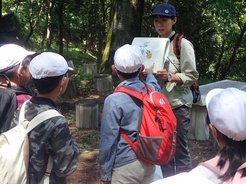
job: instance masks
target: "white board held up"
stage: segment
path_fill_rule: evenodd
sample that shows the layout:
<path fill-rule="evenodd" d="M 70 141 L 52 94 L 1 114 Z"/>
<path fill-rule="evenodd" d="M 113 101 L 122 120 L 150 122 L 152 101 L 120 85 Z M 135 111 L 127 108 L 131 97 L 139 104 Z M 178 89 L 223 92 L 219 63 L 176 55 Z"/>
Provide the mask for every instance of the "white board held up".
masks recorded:
<path fill-rule="evenodd" d="M 132 42 L 132 45 L 137 46 L 139 47 L 144 57 L 144 61 L 143 63 L 147 69 L 148 68 L 154 63 L 155 64 L 154 67 L 153 72 L 156 73 L 157 71 L 158 70 L 163 69 L 164 63 L 166 60 L 169 52 L 170 46 L 170 42 L 169 38 L 161 38 L 155 37 L 157 38 L 143 37 L 135 37 Z"/>

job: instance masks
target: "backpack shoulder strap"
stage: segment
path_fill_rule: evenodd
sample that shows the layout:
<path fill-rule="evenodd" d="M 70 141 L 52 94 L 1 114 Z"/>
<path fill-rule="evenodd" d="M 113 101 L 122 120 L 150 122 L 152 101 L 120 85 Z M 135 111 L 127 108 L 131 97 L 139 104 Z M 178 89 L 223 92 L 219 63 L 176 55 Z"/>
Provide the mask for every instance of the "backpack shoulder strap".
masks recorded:
<path fill-rule="evenodd" d="M 11 90 L 7 88 L 1 88 L 0 86 L 0 100 L 1 104 L 0 109 L 0 134 L 10 129 L 11 123 L 12 117 L 13 119 L 14 113 L 15 111 L 17 106 L 17 102 L 15 93 Z"/>
<path fill-rule="evenodd" d="M 135 90 L 130 88 L 131 87 L 124 86 L 120 86 L 116 88 L 115 91 L 116 92 L 122 92 L 134 97 L 140 100 L 143 100 L 143 95 L 139 92 Z"/>
<path fill-rule="evenodd" d="M 140 93 L 142 92 L 139 92 L 133 89 L 128 86 L 120 86 L 116 88 L 115 91 L 116 92 L 121 92 L 125 93 L 142 101 L 143 101 L 143 97 L 145 97 Z M 135 145 L 121 128 L 120 129 L 120 133 L 121 135 L 125 140 L 132 148 L 136 153 L 137 149 L 136 143 Z"/>
<path fill-rule="evenodd" d="M 225 166 L 221 169 L 217 166 L 219 159 L 219 155 L 216 155 L 215 157 L 211 159 L 201 163 L 198 165 L 201 165 L 207 168 L 213 172 L 214 173 L 218 175 L 218 176 L 222 176 L 223 174 L 224 173 L 225 173 L 228 167 L 229 163 L 227 162 Z"/>
<path fill-rule="evenodd" d="M 19 124 L 23 124 L 25 127 L 27 126 L 26 130 L 28 134 L 33 128 L 34 128 L 44 121 L 49 119 L 53 117 L 60 116 L 62 116 L 57 110 L 53 109 L 47 110 L 37 115 L 28 123 L 28 121 L 25 121 L 25 109 L 26 103 L 30 100 L 28 100 L 24 102 L 21 107 L 20 111 L 19 120 Z"/>
<path fill-rule="evenodd" d="M 221 176 L 225 173 L 227 168 L 228 168 L 228 165 L 223 168 L 224 169 L 218 169 L 220 168 L 216 166 L 218 162 L 219 157 L 217 155 L 216 157 L 209 160 L 205 162 L 200 163 L 199 165 L 202 165 L 206 167 L 219 176 Z M 224 181 L 223 180 L 223 184 L 245 183 L 246 179 L 246 177 L 242 177 L 242 171 L 245 167 L 246 169 L 246 162 L 239 167 L 233 177 L 228 180 Z"/>
<path fill-rule="evenodd" d="M 24 124 L 25 127 L 26 127 L 26 123 L 25 125 L 24 123 L 25 117 L 25 109 L 26 103 L 30 100 L 25 101 L 22 105 L 21 105 L 19 117 L 18 124 Z"/>
<path fill-rule="evenodd" d="M 203 162 L 202 162 L 198 165 L 201 165 L 207 168 L 216 174 L 220 176 L 221 175 L 220 170 L 217 166 L 216 168 L 216 166 L 218 162 L 218 158 L 220 157 L 217 156 L 207 161 Z"/>
<path fill-rule="evenodd" d="M 51 156 L 50 156 L 48 160 L 48 163 L 47 168 L 45 174 L 42 179 L 42 182 L 41 183 L 45 184 L 49 184 L 50 176 L 51 171 L 53 166 L 53 160 Z"/>
<path fill-rule="evenodd" d="M 170 38 L 170 41 L 173 41 L 173 49 L 174 53 L 179 60 L 180 60 L 181 43 L 181 41 L 184 36 L 180 34 L 176 33 Z"/>
<path fill-rule="evenodd" d="M 27 132 L 28 134 L 31 130 L 44 121 L 49 119 L 53 117 L 60 116 L 62 116 L 58 111 L 54 109 L 50 109 L 43 112 L 34 117 L 29 123 L 27 128 Z M 51 156 L 49 156 L 48 162 L 45 174 L 43 177 L 42 182 L 43 180 L 43 184 L 49 184 L 50 176 L 51 171 L 53 166 L 53 160 Z"/>
<path fill-rule="evenodd" d="M 47 110 L 39 114 L 32 119 L 29 123 L 27 129 L 27 133 L 31 132 L 30 131 L 41 123 L 45 121 L 46 120 L 50 119 L 50 118 L 58 116 L 62 116 L 58 111 L 54 109 L 49 109 L 51 110 Z"/>

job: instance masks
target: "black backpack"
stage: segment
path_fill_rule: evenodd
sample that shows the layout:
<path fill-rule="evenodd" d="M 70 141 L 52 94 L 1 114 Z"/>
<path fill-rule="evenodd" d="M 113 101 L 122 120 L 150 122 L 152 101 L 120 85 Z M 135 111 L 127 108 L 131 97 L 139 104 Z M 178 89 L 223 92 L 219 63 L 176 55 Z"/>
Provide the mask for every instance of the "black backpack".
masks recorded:
<path fill-rule="evenodd" d="M 11 122 L 14 116 L 15 111 L 17 108 L 17 104 L 18 104 L 16 96 L 20 94 L 25 94 L 32 95 L 32 91 L 29 88 L 25 87 L 21 87 L 11 86 L 9 78 L 3 74 L 0 74 L 0 75 L 5 77 L 9 82 L 9 83 L 6 88 L 6 86 L 1 86 L 0 84 L 0 105 L 1 103 L 0 110 L 0 134 L 4 132 L 9 130 L 11 127 Z"/>
<path fill-rule="evenodd" d="M 16 95 L 14 91 L 8 88 L 1 88 L 0 86 L 0 104 L 1 102 L 0 111 L 0 133 L 4 132 L 10 129 L 11 121 L 13 118 L 13 116 L 17 106 Z"/>

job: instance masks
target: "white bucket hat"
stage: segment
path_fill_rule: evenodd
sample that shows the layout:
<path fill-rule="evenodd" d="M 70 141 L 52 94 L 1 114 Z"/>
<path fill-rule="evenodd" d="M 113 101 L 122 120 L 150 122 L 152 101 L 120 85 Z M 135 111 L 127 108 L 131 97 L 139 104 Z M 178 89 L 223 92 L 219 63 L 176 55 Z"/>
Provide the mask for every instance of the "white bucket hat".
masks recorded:
<path fill-rule="evenodd" d="M 237 141 L 241 141 L 246 139 L 246 92 L 243 91 L 236 88 L 231 88 L 221 89 L 217 88 L 210 91 L 209 92 L 206 97 L 206 105 L 208 113 L 209 118 L 212 125 L 216 127 L 216 129 L 228 137 L 232 139 Z"/>
<path fill-rule="evenodd" d="M 40 79 L 48 77 L 52 77 L 64 75 L 68 70 L 73 71 L 73 68 L 69 67 L 64 57 L 56 53 L 50 52 L 44 52 L 40 54 L 33 58 L 30 64 L 29 69 L 31 74 L 34 79 Z"/>
<path fill-rule="evenodd" d="M 35 52 L 31 51 L 29 51 L 18 45 L 14 44 L 5 44 L 0 47 L 0 72 L 4 72 L 20 64 L 27 56 L 35 54 Z"/>
<path fill-rule="evenodd" d="M 133 73 L 135 72 L 142 66 L 143 62 L 143 54 L 142 54 L 140 49 L 136 46 L 128 45 L 130 44 L 126 44 L 116 50 L 114 57 L 114 64 L 117 70 L 123 73 Z"/>

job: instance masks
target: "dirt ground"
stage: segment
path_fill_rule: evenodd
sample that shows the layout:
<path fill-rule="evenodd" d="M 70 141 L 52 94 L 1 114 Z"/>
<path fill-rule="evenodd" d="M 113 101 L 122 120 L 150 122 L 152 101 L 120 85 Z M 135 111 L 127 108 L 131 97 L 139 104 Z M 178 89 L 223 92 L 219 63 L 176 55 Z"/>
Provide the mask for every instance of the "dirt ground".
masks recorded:
<path fill-rule="evenodd" d="M 79 99 L 74 99 L 72 100 L 61 100 L 58 104 L 58 106 L 62 112 L 67 118 L 69 121 L 69 126 L 72 132 L 73 137 L 77 142 L 79 146 L 80 150 L 80 159 L 78 167 L 76 171 L 67 178 L 67 184 L 99 184 L 100 178 L 100 173 L 98 157 L 98 145 L 100 136 L 99 129 L 85 130 L 79 129 L 76 127 L 75 108 L 75 102 Z M 189 140 L 189 145 L 194 168 L 199 162 L 201 162 L 213 157 L 216 153 L 216 149 L 214 147 L 214 142 L 212 138 L 210 140 L 204 141 Z M 99 120 L 100 118 L 100 112 L 102 108 L 103 104 L 104 97 L 96 95 L 85 96 L 88 98 L 98 99 L 99 109 Z M 85 97 L 81 97 L 81 98 L 85 98 Z"/>

